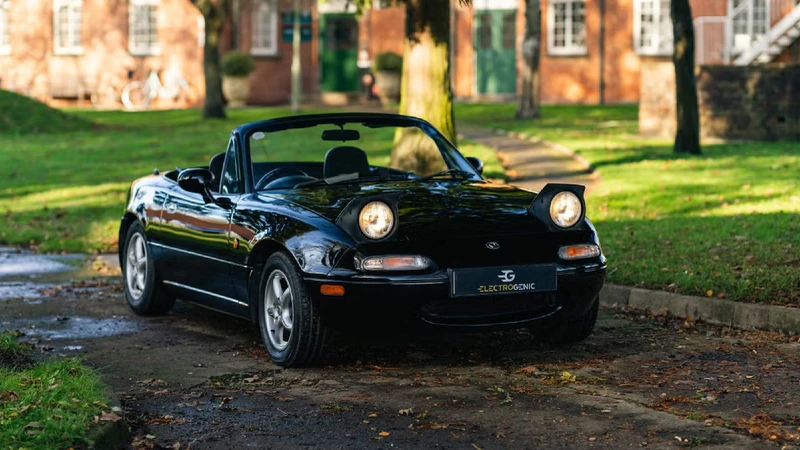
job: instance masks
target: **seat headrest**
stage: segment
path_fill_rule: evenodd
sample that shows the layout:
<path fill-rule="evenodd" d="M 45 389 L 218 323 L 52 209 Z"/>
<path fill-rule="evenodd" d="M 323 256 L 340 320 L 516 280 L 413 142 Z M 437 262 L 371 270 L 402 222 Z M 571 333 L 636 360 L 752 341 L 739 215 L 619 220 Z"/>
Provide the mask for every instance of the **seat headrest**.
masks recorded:
<path fill-rule="evenodd" d="M 359 176 L 369 176 L 371 173 L 366 153 L 362 150 L 356 147 L 350 146 L 340 146 L 329 149 L 326 154 L 323 169 L 323 177 L 328 178 L 343 174 L 358 173 Z"/>
<path fill-rule="evenodd" d="M 214 176 L 214 180 L 212 184 L 212 192 L 219 192 L 219 190 L 221 183 L 223 166 L 225 158 L 226 152 L 215 154 L 210 160 L 209 165 L 209 171 L 211 171 Z"/>

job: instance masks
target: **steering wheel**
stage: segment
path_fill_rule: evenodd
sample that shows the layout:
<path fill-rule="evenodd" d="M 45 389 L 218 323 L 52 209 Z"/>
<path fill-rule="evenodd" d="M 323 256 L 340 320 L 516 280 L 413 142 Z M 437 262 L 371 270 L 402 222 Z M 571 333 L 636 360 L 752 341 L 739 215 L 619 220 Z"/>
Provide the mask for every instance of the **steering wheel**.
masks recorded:
<path fill-rule="evenodd" d="M 276 179 L 288 176 L 294 175 L 309 176 L 305 172 L 299 169 L 295 168 L 277 168 L 270 171 L 266 174 L 256 183 L 255 188 L 256 190 L 260 190 Z"/>

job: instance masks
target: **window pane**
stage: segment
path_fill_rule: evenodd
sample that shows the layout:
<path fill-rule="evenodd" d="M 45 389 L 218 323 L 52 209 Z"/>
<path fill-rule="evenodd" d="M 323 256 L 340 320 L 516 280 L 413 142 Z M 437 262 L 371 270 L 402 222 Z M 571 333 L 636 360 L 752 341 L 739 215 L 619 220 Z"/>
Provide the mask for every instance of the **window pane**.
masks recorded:
<path fill-rule="evenodd" d="M 504 49 L 516 49 L 516 13 L 507 13 L 503 15 L 502 44 Z"/>
<path fill-rule="evenodd" d="M 57 28 L 55 31 L 55 35 L 56 39 L 55 46 L 58 48 L 65 48 L 68 44 L 68 6 L 59 6 L 56 12 L 56 24 Z"/>
<path fill-rule="evenodd" d="M 580 47 L 585 46 L 585 5 L 583 1 L 577 1 L 572 3 L 572 27 L 571 31 L 572 35 L 572 40 L 569 45 Z"/>
<path fill-rule="evenodd" d="M 491 49 L 492 45 L 492 31 L 491 27 L 492 19 L 491 13 L 481 13 L 479 17 L 479 41 L 480 49 Z"/>
<path fill-rule="evenodd" d="M 566 47 L 566 36 L 565 38 L 566 31 L 567 3 L 556 3 L 553 5 L 554 9 L 553 20 L 554 18 L 553 29 L 554 37 L 553 42 L 554 47 L 561 48 Z"/>
<path fill-rule="evenodd" d="M 71 7 L 70 10 L 70 27 L 71 37 L 70 41 L 68 45 L 75 47 L 81 47 L 81 7 L 79 4 Z"/>
<path fill-rule="evenodd" d="M 134 47 L 143 50 L 150 50 L 154 48 L 157 42 L 156 5 L 144 4 L 146 5 L 136 5 L 133 10 L 134 14 L 132 28 L 132 36 Z"/>
<path fill-rule="evenodd" d="M 0 47 L 7 47 L 9 44 L 8 15 L 7 11 L 6 6 L 0 5 Z"/>
<path fill-rule="evenodd" d="M 262 1 L 258 4 L 254 20 L 255 22 L 253 36 L 254 36 L 253 47 L 259 49 L 271 49 L 275 47 L 273 24 L 273 16 L 274 12 L 271 4 L 267 1 Z"/>

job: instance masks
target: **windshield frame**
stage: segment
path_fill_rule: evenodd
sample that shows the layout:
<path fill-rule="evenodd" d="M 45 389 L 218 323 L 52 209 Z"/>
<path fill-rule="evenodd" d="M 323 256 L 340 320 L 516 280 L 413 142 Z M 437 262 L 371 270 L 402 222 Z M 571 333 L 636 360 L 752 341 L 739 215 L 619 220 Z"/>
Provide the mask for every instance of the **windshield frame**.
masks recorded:
<path fill-rule="evenodd" d="M 250 123 L 242 125 L 233 130 L 233 134 L 240 136 L 239 140 L 242 150 L 241 154 L 243 161 L 245 181 L 245 188 L 247 192 L 256 192 L 253 179 L 250 140 L 251 136 L 257 132 L 269 133 L 328 125 L 344 127 L 348 124 L 353 124 L 368 127 L 412 127 L 417 128 L 434 141 L 448 169 L 457 169 L 472 175 L 469 179 L 473 181 L 480 181 L 485 180 L 482 176 L 457 149 L 454 144 L 428 122 L 418 118 L 398 114 L 376 113 L 333 113 L 331 114 L 319 114 L 290 116 Z M 324 154 L 319 160 L 324 160 Z"/>

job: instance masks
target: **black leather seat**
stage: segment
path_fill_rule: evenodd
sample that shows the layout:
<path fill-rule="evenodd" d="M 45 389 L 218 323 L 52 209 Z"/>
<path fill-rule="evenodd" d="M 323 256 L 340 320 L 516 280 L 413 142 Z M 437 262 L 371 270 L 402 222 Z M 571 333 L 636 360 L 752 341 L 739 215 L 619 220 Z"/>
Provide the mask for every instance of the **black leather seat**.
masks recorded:
<path fill-rule="evenodd" d="M 226 152 L 215 154 L 210 160 L 209 165 L 209 169 L 214 176 L 214 180 L 211 187 L 212 192 L 219 192 L 222 178 L 223 165 L 224 163 Z"/>
<path fill-rule="evenodd" d="M 329 178 L 340 175 L 357 173 L 359 177 L 365 176 L 369 176 L 371 173 L 366 153 L 359 148 L 351 146 L 340 146 L 329 149 L 326 154 L 323 167 L 323 174 L 324 178 Z"/>

